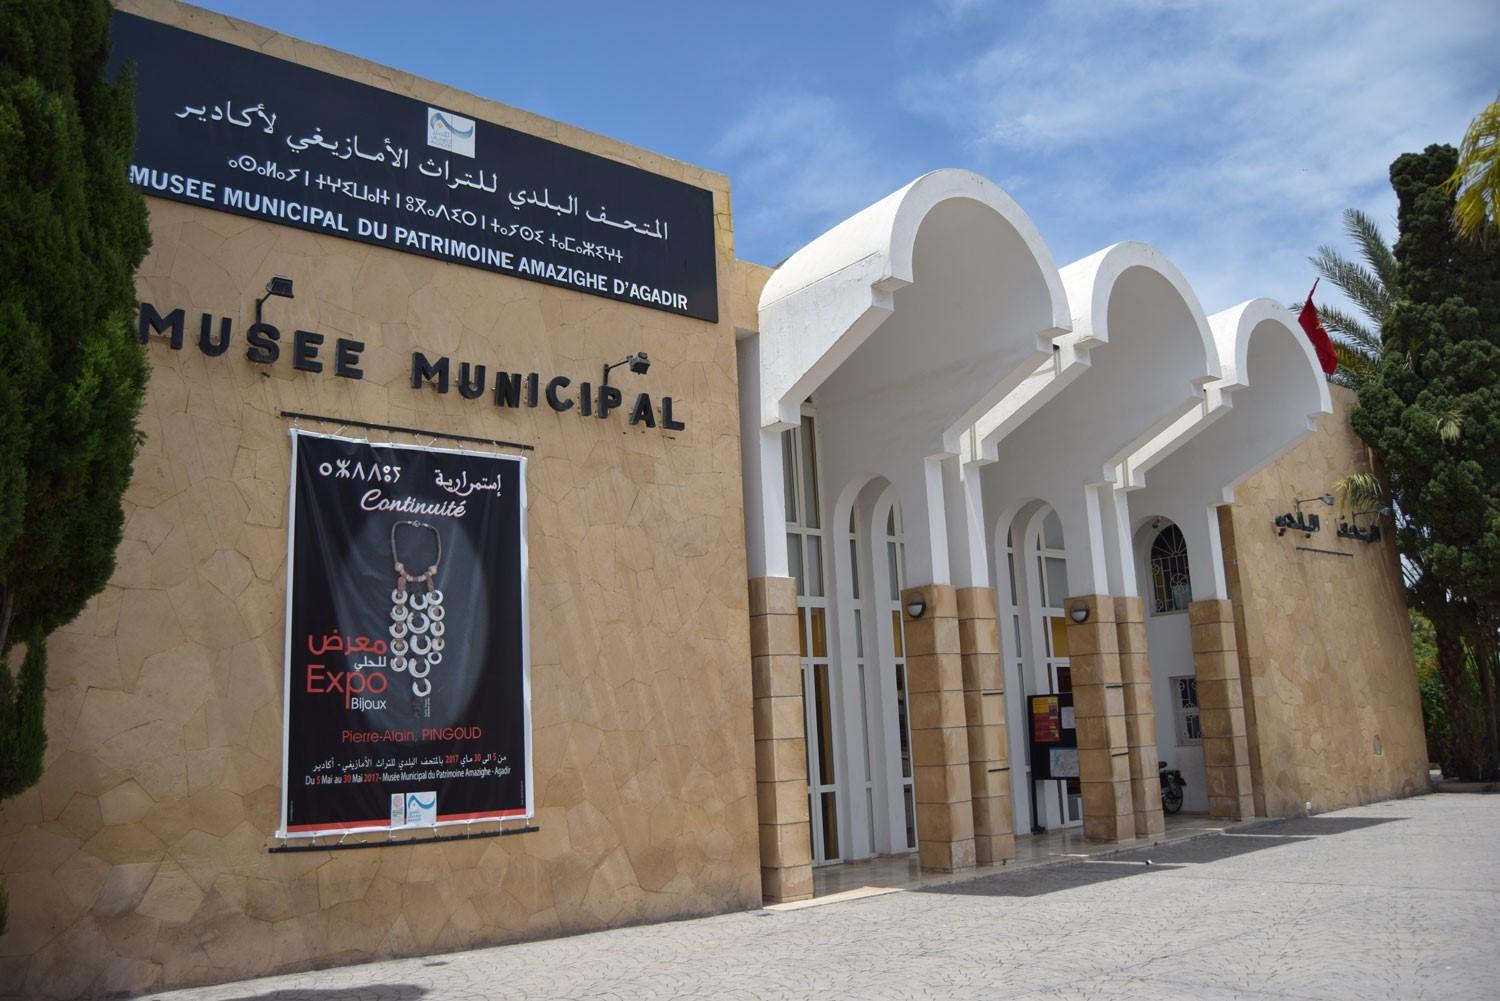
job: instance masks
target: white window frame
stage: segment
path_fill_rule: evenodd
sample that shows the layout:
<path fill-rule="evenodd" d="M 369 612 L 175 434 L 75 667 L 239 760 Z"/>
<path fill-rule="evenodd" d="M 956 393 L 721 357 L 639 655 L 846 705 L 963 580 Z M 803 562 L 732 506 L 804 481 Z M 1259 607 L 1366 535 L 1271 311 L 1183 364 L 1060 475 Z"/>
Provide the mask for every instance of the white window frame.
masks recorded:
<path fill-rule="evenodd" d="M 1172 701 L 1177 747 L 1202 746 L 1201 711 L 1196 691 L 1197 684 L 1195 675 L 1179 675 L 1168 678 L 1169 692 Z M 1192 702 L 1191 706 L 1183 704 L 1183 682 L 1192 693 Z M 1194 729 L 1198 730 L 1196 738 L 1190 733 Z"/>
<path fill-rule="evenodd" d="M 815 866 L 843 862 L 847 833 L 842 829 L 847 816 L 838 750 L 842 738 L 843 709 L 839 695 L 840 681 L 831 599 L 829 536 L 839 534 L 824 526 L 821 457 L 815 411 L 804 406 L 800 426 L 783 432 L 784 471 L 791 479 L 788 499 L 794 502 L 786 512 L 789 570 L 798 581 L 799 639 L 805 655 L 801 656 L 805 747 L 808 787 L 811 852 Z M 824 625 L 824 656 L 814 656 L 813 630 L 814 610 L 821 611 Z M 831 838 L 827 835 L 822 804 L 824 796 L 832 796 L 834 828 Z M 819 668 L 824 670 L 827 706 L 820 706 L 816 681 Z M 819 745 L 818 730 L 820 708 L 829 723 L 824 748 Z M 812 463 L 806 462 L 806 439 L 810 428 L 812 440 Z M 813 588 L 812 574 L 814 549 L 817 553 L 817 588 Z M 797 538 L 800 563 L 793 559 L 791 539 Z M 822 782 L 825 753 L 831 782 Z M 811 498 L 805 480 L 810 467 L 813 480 Z"/>

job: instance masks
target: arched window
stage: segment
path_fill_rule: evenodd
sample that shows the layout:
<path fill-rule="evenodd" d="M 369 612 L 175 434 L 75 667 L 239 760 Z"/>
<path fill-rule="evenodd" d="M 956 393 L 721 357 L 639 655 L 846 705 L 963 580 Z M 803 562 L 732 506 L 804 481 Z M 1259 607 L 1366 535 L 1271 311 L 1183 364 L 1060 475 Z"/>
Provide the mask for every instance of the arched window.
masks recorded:
<path fill-rule="evenodd" d="M 1157 534 L 1151 546 L 1149 556 L 1149 572 L 1153 590 L 1154 612 L 1160 614 L 1186 611 L 1192 599 L 1190 576 L 1185 538 L 1176 525 L 1169 524 Z"/>

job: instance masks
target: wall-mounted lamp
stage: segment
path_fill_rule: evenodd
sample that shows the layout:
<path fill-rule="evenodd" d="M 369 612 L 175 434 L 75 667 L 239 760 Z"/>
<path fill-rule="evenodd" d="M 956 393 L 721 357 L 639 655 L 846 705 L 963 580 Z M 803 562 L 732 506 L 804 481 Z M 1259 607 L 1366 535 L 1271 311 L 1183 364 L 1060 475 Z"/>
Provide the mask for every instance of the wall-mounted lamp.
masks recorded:
<path fill-rule="evenodd" d="M 1335 503 L 1335 498 L 1330 492 L 1323 495 L 1308 498 L 1294 499 L 1294 504 L 1299 512 L 1301 503 L 1310 503 L 1316 501 L 1320 501 L 1326 505 L 1332 507 Z"/>
<path fill-rule="evenodd" d="M 925 601 L 922 597 L 914 595 L 907 600 L 905 604 L 905 609 L 909 618 L 914 619 L 920 619 L 926 611 L 926 605 Z"/>
<path fill-rule="evenodd" d="M 293 280 L 286 276 L 275 274 L 265 286 L 265 294 L 256 300 L 255 309 L 256 324 L 262 323 L 262 308 L 265 301 L 272 296 L 281 297 L 290 299 L 294 298 L 293 285 Z"/>
<path fill-rule="evenodd" d="M 643 351 L 638 351 L 632 355 L 618 362 L 604 365 L 601 386 L 608 386 L 610 372 L 616 368 L 628 365 L 631 372 L 637 374 L 646 374 L 650 366 L 650 361 L 647 354 Z"/>
<path fill-rule="evenodd" d="M 1080 625 L 1086 622 L 1090 615 L 1090 611 L 1089 606 L 1085 603 L 1078 603 L 1071 608 L 1068 613 L 1071 620 L 1075 623 Z"/>

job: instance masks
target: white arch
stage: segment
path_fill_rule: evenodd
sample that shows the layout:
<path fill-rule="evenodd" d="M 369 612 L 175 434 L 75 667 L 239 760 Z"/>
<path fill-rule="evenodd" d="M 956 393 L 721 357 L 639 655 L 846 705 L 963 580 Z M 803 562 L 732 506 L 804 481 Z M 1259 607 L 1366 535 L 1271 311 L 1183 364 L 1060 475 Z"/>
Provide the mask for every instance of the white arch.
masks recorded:
<path fill-rule="evenodd" d="M 1328 385 L 1311 345 L 1288 309 L 1269 299 L 1255 299 L 1215 315 L 1212 322 L 1225 363 L 1224 393 L 1234 404 L 1196 423 L 1182 425 L 1175 439 L 1153 443 L 1150 455 L 1130 459 L 1128 504 L 1132 513 L 1165 515 L 1177 524 L 1188 539 L 1198 598 L 1222 598 L 1227 594 L 1215 507 L 1233 501 L 1234 487 L 1314 432 L 1319 417 L 1332 411 Z"/>
<path fill-rule="evenodd" d="M 1333 412 L 1328 385 L 1312 346 L 1287 307 L 1266 298 L 1253 299 L 1214 315 L 1211 323 L 1225 374 L 1214 387 L 1227 402 L 1214 413 L 1204 412 L 1198 420 L 1175 425 L 1128 459 L 1127 487 L 1138 488 L 1164 480 L 1176 494 L 1191 493 L 1212 504 L 1231 502 L 1235 486 L 1315 431 L 1318 417 Z"/>
<path fill-rule="evenodd" d="M 971 558 L 979 544 L 967 538 L 962 499 L 945 496 L 961 482 L 944 464 L 957 461 L 962 433 L 1052 353 L 1052 340 L 1066 329 L 1067 309 L 1061 278 L 1037 230 L 1013 200 L 991 182 L 971 172 L 948 169 L 927 174 L 819 237 L 777 269 L 763 290 L 754 358 L 761 430 L 795 421 L 804 399 L 813 396 L 822 429 L 828 483 L 833 485 L 880 475 L 895 485 L 905 513 L 911 583 L 951 583 L 950 543 L 958 545 L 960 584 L 983 579 L 981 562 Z M 957 521 L 950 535 L 950 505 Z"/>
<path fill-rule="evenodd" d="M 928 173 L 829 230 L 793 255 L 767 281 L 759 301 L 761 349 L 760 421 L 763 427 L 795 423 L 799 405 L 842 365 L 867 338 L 897 311 L 895 293 L 916 281 L 916 247 L 920 228 L 943 204 L 960 203 L 975 220 L 987 215 L 1013 232 L 1024 246 L 1045 292 L 1041 310 L 1030 308 L 1035 324 L 1008 353 L 1036 354 L 1035 362 L 1045 357 L 1053 337 L 1067 329 L 1067 306 L 1058 271 L 1041 235 L 1020 207 L 994 183 L 967 170 L 943 169 Z M 1011 373 L 996 370 L 993 383 L 1000 384 Z M 1011 309 L 1024 312 L 1034 304 L 1012 302 Z"/>
<path fill-rule="evenodd" d="M 1069 577 L 1075 594 L 1110 593 L 1112 578 L 1117 590 L 1133 594 L 1133 574 L 1126 540 L 1110 495 L 1121 461 L 1166 429 L 1204 407 L 1204 386 L 1222 378 L 1222 366 L 1207 318 L 1180 270 L 1153 248 L 1137 242 L 1115 244 L 1064 268 L 1061 273 L 1071 307 L 1073 331 L 1062 338 L 1051 370 L 1039 369 L 1021 388 L 1032 395 L 1023 401 L 1005 400 L 975 431 L 984 437 L 975 451 L 985 460 L 982 476 L 986 510 L 1003 511 L 1025 496 L 1047 496 L 1068 528 Z"/>
<path fill-rule="evenodd" d="M 1125 460 L 1122 485 L 1129 489 L 1144 487 L 1149 470 L 1231 410 L 1236 393 L 1250 390 L 1250 349 L 1252 335 L 1284 335 L 1302 357 L 1300 367 L 1290 349 L 1287 353 L 1294 366 L 1281 374 L 1265 373 L 1253 393 L 1274 393 L 1277 399 L 1270 407 L 1270 416 L 1285 417 L 1279 432 L 1267 427 L 1275 456 L 1315 429 L 1317 416 L 1332 412 L 1329 390 L 1312 344 L 1294 324 L 1290 309 L 1268 298 L 1256 298 L 1217 313 L 1209 320 L 1222 368 L 1222 377 L 1207 386 L 1206 408 L 1175 423 Z M 1260 459 L 1255 466 L 1231 478 L 1236 484 L 1270 459 Z M 1234 456 L 1218 456 L 1233 464 Z M 1302 368 L 1311 378 L 1302 377 Z"/>

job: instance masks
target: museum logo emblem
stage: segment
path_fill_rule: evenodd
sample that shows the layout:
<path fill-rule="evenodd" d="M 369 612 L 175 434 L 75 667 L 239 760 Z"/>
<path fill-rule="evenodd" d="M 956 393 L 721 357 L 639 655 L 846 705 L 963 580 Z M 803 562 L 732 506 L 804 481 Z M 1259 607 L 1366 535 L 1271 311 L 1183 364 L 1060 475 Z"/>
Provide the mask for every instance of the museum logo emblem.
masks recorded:
<path fill-rule="evenodd" d="M 450 112 L 427 107 L 427 145 L 471 158 L 475 157 L 475 120 Z"/>

